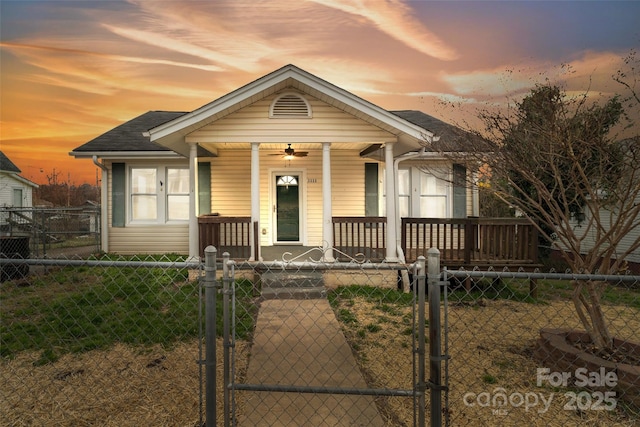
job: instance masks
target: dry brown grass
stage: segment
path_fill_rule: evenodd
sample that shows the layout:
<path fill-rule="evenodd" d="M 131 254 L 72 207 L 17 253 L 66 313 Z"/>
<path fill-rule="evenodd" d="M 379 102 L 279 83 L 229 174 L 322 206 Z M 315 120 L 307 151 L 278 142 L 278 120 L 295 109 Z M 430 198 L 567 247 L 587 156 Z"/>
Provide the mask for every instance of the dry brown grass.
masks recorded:
<path fill-rule="evenodd" d="M 469 426 L 620 426 L 638 425 L 640 413 L 625 414 L 622 410 L 611 411 L 603 410 L 569 411 L 564 408 L 568 400 L 564 395 L 567 390 L 552 389 L 548 386 L 536 387 L 537 369 L 545 365 L 532 357 L 533 347 L 540 328 L 551 326 L 561 328 L 579 327 L 572 305 L 568 302 L 556 301 L 548 305 L 521 303 L 503 300 L 490 301 L 483 300 L 478 304 L 454 306 L 449 309 L 449 353 L 451 357 L 449 368 L 449 411 L 452 425 Z M 345 333 L 356 346 L 359 362 L 367 377 L 379 386 L 385 385 L 392 388 L 410 388 L 412 367 L 407 348 L 411 349 L 411 336 L 402 333 L 409 308 L 394 314 L 385 313 L 385 321 L 381 324 L 379 304 L 356 298 L 349 310 L 356 315 L 358 322 L 346 328 Z M 525 410 L 524 406 L 514 407 L 469 406 L 464 403 L 465 393 L 476 393 L 467 401 L 476 402 L 475 396 L 483 392 L 492 395 L 503 391 L 508 396 L 514 393 L 530 393 L 543 394 L 546 400 L 552 399 L 548 410 L 543 411 L 543 403 Z M 640 313 L 631 307 L 607 306 L 605 310 L 613 331 L 620 337 L 637 340 L 640 329 Z M 398 425 L 413 425 L 411 401 L 405 398 L 390 398 L 381 403 L 383 412 Z M 384 329 L 374 333 L 362 333 L 362 325 L 379 323 Z M 498 415 L 492 409 L 507 409 Z M 427 396 L 427 417 L 429 417 L 429 402 Z"/>
<path fill-rule="evenodd" d="M 1 362 L 0 389 L 0 426 L 42 425 L 47 426 L 197 426 L 199 421 L 199 387 L 198 340 L 165 349 L 158 347 L 139 349 L 118 344 L 108 351 L 93 351 L 78 355 L 66 355 L 55 363 L 36 367 L 32 363 L 40 357 L 34 353 L 19 354 L 15 359 Z M 533 343 L 542 327 L 578 327 L 572 307 L 568 302 L 556 301 L 546 305 L 484 300 L 479 304 L 452 306 L 449 311 L 450 381 L 449 405 L 452 425 L 490 426 L 494 425 L 521 426 L 630 426 L 638 424 L 638 412 L 632 419 L 622 411 L 566 411 L 563 391 L 536 386 L 536 369 L 544 366 L 531 357 Z M 345 334 L 354 347 L 365 376 L 373 387 L 411 388 L 411 335 L 406 333 L 409 308 L 404 307 L 382 313 L 376 304 L 356 298 L 347 308 L 357 317 L 357 325 L 350 327 L 345 324 Z M 495 415 L 490 407 L 466 406 L 463 399 L 466 392 L 493 393 L 499 387 L 507 393 L 543 393 L 547 399 L 554 392 L 551 407 L 544 413 L 538 413 L 539 407 L 530 409 L 508 407 L 506 413 Z M 609 305 L 605 310 L 616 336 L 637 340 L 640 329 L 640 315 L 636 309 Z M 411 400 L 406 398 L 379 399 L 379 407 L 390 425 L 412 425 Z M 236 344 L 236 368 L 241 375 L 246 368 L 249 350 L 247 343 Z M 222 424 L 222 384 L 219 380 L 218 397 L 218 424 Z M 218 377 L 222 378 L 222 345 L 218 342 Z M 380 330 L 361 332 L 362 325 L 380 324 Z"/>
<path fill-rule="evenodd" d="M 0 425 L 16 427 L 21 426 L 184 426 L 193 427 L 198 425 L 200 412 L 199 391 L 198 341 L 190 341 L 165 350 L 159 347 L 141 349 L 118 344 L 108 351 L 93 351 L 78 355 L 66 355 L 56 362 L 42 366 L 32 366 L 40 355 L 35 353 L 24 353 L 10 361 L 2 362 L 0 413 Z M 244 343 L 237 343 L 236 350 L 238 354 L 237 369 L 241 370 L 246 368 L 248 346 Z M 223 425 L 222 381 L 218 381 L 217 400 L 218 425 Z M 222 379 L 223 345 L 219 341 L 217 358 L 218 377 Z"/>

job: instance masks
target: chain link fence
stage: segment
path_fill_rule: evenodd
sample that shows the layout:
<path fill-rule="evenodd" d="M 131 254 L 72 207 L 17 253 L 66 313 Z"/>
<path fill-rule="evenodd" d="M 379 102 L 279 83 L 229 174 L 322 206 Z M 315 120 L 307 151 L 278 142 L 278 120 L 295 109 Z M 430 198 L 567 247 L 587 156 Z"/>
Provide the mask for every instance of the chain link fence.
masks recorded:
<path fill-rule="evenodd" d="M 631 426 L 640 423 L 640 277 L 628 275 L 612 276 L 549 272 L 503 271 L 445 271 L 444 276 L 448 279 L 445 296 L 448 307 L 445 335 L 447 343 L 448 367 L 448 390 L 445 409 L 451 425 L 460 425 Z M 573 303 L 575 284 L 581 281 L 597 283 L 604 291 L 600 301 L 609 331 L 614 338 L 613 349 L 602 349 L 594 346 L 580 321 Z"/>
<path fill-rule="evenodd" d="M 22 207 L 0 207 L 0 235 L 1 255 L 6 258 L 19 257 L 25 258 L 30 255 L 34 257 L 64 257 L 79 256 L 100 251 L 101 210 L 99 206 L 92 204 L 82 207 L 50 208 Z"/>
<path fill-rule="evenodd" d="M 291 260 L 257 263 L 232 264 L 232 281 L 235 285 L 230 293 L 236 301 L 250 294 L 258 297 L 252 310 L 257 313 L 254 324 L 247 324 L 246 308 L 230 310 L 232 340 L 224 347 L 233 349 L 229 386 L 232 395 L 229 405 L 227 425 L 403 425 L 424 424 L 426 382 L 420 380 L 420 366 L 425 366 L 425 323 L 423 318 L 421 326 L 416 292 L 397 290 L 403 274 L 408 278 L 408 267 L 390 264 L 322 262 L 323 250 L 317 249 Z M 248 362 L 243 354 L 247 350 L 251 353 Z M 244 345 L 239 350 L 237 339 Z M 423 297 L 422 313 L 425 313 Z"/>
<path fill-rule="evenodd" d="M 438 318 L 442 325 L 442 376 L 436 379 L 428 366 L 415 366 L 422 342 L 428 352 L 436 336 L 419 337 L 416 321 L 432 327 L 434 310 L 417 313 L 415 268 L 353 261 L 357 268 L 339 268 L 337 263 L 323 263 L 318 252 L 272 263 L 229 263 L 233 303 L 229 307 L 230 335 L 225 338 L 224 295 L 224 264 L 218 258 L 216 271 L 215 424 L 278 425 L 293 411 L 306 411 L 308 425 L 351 425 L 348 416 L 370 425 L 422 426 L 417 404 L 425 408 L 427 422 L 431 417 L 432 394 L 438 381 L 442 384 L 442 425 L 518 425 L 558 425 L 631 426 L 640 423 L 640 276 L 594 277 L 606 285 L 601 303 L 618 352 L 601 353 L 602 361 L 579 355 L 594 353 L 585 338 L 574 331 L 583 330 L 572 304 L 573 281 L 591 278 L 572 274 L 443 270 L 428 282 L 440 290 L 442 300 Z M 191 262 L 180 256 L 126 257 L 107 255 L 86 260 L 60 259 L 0 260 L 4 274 L 0 293 L 0 426 L 144 425 L 201 426 L 207 417 L 205 366 L 207 362 L 205 335 L 205 263 Z M 285 383 L 291 386 L 317 386 L 312 380 L 333 377 L 347 362 L 336 336 L 345 342 L 357 379 L 344 387 L 377 391 L 366 395 L 366 411 L 353 416 L 350 395 L 330 393 L 328 381 L 322 385 L 326 390 L 298 390 L 285 394 L 291 406 L 270 399 L 282 390 L 262 390 L 250 386 L 279 384 L 267 374 L 297 377 Z M 422 369 L 426 371 L 428 389 L 424 397 L 379 391 L 416 390 Z M 317 301 L 327 305 L 320 320 L 310 316 Z M 310 351 L 313 355 L 330 354 L 306 364 L 302 354 Z M 287 340 L 306 323 L 297 345 Z M 317 404 L 318 397 L 329 401 L 333 412 Z M 257 402 L 271 409 L 259 415 Z"/>

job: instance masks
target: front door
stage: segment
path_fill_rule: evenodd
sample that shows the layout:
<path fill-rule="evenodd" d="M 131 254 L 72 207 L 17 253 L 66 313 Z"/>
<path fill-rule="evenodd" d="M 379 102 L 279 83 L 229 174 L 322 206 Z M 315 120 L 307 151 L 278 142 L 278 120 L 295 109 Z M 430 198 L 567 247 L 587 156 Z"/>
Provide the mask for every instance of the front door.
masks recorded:
<path fill-rule="evenodd" d="M 275 174 L 275 204 L 274 208 L 275 216 L 275 220 L 276 242 L 300 242 L 300 174 Z"/>

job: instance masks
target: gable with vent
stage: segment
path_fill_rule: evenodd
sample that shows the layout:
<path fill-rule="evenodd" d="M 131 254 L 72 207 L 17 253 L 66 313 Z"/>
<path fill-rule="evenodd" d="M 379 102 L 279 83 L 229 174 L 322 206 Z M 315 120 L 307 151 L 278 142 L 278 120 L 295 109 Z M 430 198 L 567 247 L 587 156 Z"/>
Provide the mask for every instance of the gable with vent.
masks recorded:
<path fill-rule="evenodd" d="M 311 107 L 307 100 L 299 94 L 295 93 L 285 93 L 276 98 L 272 103 L 270 107 L 269 114 L 269 118 L 308 118 L 312 117 L 311 111 Z"/>

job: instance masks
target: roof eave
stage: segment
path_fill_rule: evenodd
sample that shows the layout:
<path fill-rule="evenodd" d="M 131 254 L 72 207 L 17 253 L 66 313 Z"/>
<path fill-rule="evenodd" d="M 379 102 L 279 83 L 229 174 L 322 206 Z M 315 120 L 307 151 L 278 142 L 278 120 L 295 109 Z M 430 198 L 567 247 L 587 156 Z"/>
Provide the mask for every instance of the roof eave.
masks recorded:
<path fill-rule="evenodd" d="M 172 151 L 85 151 L 80 152 L 72 151 L 68 154 L 78 159 L 85 159 L 83 158 L 91 159 L 95 156 L 96 157 L 104 159 L 131 158 L 160 159 L 172 158 L 184 159 L 184 156 Z"/>
<path fill-rule="evenodd" d="M 0 172 L 5 174 L 18 181 L 24 184 L 37 188 L 39 187 L 39 185 L 28 179 L 19 175 L 18 173 L 12 171 L 2 170 Z"/>

